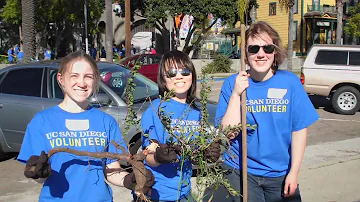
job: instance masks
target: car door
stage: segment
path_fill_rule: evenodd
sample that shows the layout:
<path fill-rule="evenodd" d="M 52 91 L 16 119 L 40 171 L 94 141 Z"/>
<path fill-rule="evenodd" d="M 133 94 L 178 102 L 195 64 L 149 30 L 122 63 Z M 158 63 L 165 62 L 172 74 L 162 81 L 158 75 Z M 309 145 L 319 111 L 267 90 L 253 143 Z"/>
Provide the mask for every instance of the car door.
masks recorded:
<path fill-rule="evenodd" d="M 42 97 L 42 80 L 44 72 L 44 68 L 28 68 L 18 68 L 9 71 L 2 80 L 0 84 L 0 127 L 7 145 L 10 149 L 10 151 L 17 151 L 19 150 L 28 124 L 36 113 L 43 109 L 42 102 L 43 98 Z"/>
<path fill-rule="evenodd" d="M 156 55 L 148 55 L 148 64 L 146 68 L 146 72 L 147 71 L 149 76 L 147 77 L 149 78 L 155 82 L 157 82 L 157 78 L 158 74 L 159 65 L 161 58 L 160 56 Z"/>

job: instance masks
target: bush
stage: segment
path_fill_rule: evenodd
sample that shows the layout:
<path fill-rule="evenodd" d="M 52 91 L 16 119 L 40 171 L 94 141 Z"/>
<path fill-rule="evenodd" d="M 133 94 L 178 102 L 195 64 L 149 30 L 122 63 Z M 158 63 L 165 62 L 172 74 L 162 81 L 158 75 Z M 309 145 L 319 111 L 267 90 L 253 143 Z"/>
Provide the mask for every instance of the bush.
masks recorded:
<path fill-rule="evenodd" d="M 213 62 L 212 62 L 208 64 L 204 67 L 204 73 L 208 74 L 219 73 L 228 73 L 232 72 L 231 65 L 232 65 L 232 61 L 227 56 L 223 55 L 216 54 L 214 58 Z"/>

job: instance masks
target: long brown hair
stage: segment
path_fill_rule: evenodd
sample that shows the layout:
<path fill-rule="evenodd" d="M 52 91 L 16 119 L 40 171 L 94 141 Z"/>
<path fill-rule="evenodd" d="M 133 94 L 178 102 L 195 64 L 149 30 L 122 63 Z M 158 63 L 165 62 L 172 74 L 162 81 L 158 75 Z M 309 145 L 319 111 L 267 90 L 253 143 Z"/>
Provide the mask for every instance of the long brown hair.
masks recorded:
<path fill-rule="evenodd" d="M 163 55 L 159 65 L 158 75 L 158 79 L 159 93 L 162 97 L 166 91 L 169 92 L 169 88 L 168 90 L 166 86 L 166 81 L 164 73 L 166 72 L 166 67 L 173 65 L 180 69 L 185 69 L 185 68 L 189 69 L 192 75 L 192 84 L 190 88 L 187 93 L 186 103 L 191 105 L 190 106 L 196 109 L 198 109 L 198 108 L 195 103 L 196 99 L 197 101 L 196 95 L 196 91 L 197 77 L 195 68 L 188 55 L 182 52 L 177 50 L 173 50 L 173 51 L 167 53 Z"/>
<path fill-rule="evenodd" d="M 75 62 L 83 60 L 84 61 L 88 63 L 91 67 L 93 71 L 94 75 L 94 79 L 95 83 L 93 91 L 94 96 L 95 95 L 97 94 L 99 90 L 100 80 L 100 76 L 98 68 L 96 63 L 94 59 L 90 56 L 86 54 L 82 51 L 77 51 L 69 54 L 61 60 L 60 65 L 60 69 L 57 71 L 63 76 L 70 69 Z M 59 82 L 59 86 L 62 88 L 63 88 L 60 84 Z"/>
<path fill-rule="evenodd" d="M 269 35 L 269 36 L 272 40 L 275 47 L 276 54 L 275 55 L 273 66 L 271 67 L 274 72 L 278 69 L 278 65 L 282 64 L 287 55 L 286 51 L 282 44 L 280 37 L 277 31 L 267 23 L 263 21 L 258 21 L 250 26 L 250 28 L 246 30 L 245 39 L 247 44 L 248 39 L 251 37 L 251 38 L 259 36 L 261 33 L 265 33 Z"/>

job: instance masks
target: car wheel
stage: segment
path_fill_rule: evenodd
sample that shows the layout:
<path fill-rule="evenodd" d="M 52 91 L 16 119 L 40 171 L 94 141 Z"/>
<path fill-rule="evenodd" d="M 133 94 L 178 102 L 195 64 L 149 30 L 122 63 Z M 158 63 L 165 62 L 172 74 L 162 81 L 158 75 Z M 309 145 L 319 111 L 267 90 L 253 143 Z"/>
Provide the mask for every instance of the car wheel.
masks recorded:
<path fill-rule="evenodd" d="M 142 151 L 142 141 L 140 137 L 135 143 L 136 144 L 132 144 L 134 145 L 130 147 L 130 154 L 131 154 L 133 155 L 138 153 Z"/>
<path fill-rule="evenodd" d="M 332 105 L 334 109 L 334 111 L 340 114 L 349 115 L 355 114 L 360 108 L 359 99 L 360 101 L 360 92 L 355 88 L 351 86 L 343 86 L 336 90 L 332 97 Z"/>

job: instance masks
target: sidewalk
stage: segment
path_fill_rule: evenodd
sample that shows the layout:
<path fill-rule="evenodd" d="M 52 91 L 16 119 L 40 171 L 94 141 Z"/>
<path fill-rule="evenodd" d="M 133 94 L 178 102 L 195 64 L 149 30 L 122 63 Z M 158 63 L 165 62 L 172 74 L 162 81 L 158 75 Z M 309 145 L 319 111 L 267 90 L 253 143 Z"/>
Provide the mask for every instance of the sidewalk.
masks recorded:
<path fill-rule="evenodd" d="M 327 162 L 323 165 L 319 165 L 302 169 L 299 176 L 300 191 L 304 202 L 360 202 L 360 190 L 359 186 L 360 178 L 360 154 L 352 157 L 341 160 L 331 161 Z"/>

